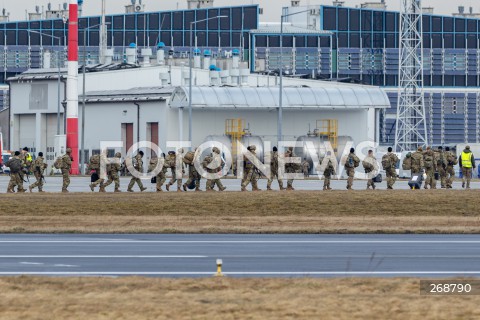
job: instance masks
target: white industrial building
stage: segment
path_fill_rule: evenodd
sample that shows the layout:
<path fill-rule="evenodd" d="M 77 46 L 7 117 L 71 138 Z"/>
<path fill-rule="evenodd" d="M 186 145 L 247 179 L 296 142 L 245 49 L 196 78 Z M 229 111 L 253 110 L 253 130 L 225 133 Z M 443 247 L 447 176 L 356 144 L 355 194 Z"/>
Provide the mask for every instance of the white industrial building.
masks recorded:
<path fill-rule="evenodd" d="M 174 65 L 169 66 L 158 64 L 138 66 L 129 64 L 101 66 L 87 69 L 85 85 L 85 142 L 86 158 L 100 149 L 100 141 L 123 141 L 123 154 L 133 142 L 145 140 L 155 142 L 165 151 L 167 141 L 188 140 L 189 132 L 189 69 L 184 65 Z M 205 62 L 203 67 L 198 59 L 193 70 L 192 111 L 192 146 L 199 146 L 209 135 L 225 135 L 226 119 L 243 119 L 251 134 L 272 142 L 274 146 L 277 142 L 277 115 L 279 96 L 278 76 L 252 75 L 241 64 L 236 68 L 224 71 L 209 71 L 210 60 Z M 387 95 L 378 87 L 365 86 L 285 77 L 283 100 L 283 140 L 296 140 L 317 128 L 317 120 L 334 119 L 338 122 L 337 136 L 350 136 L 356 143 L 367 140 L 378 141 L 379 137 L 378 127 L 381 109 L 391 107 Z M 28 71 L 9 80 L 11 92 L 11 133 L 10 142 L 13 150 L 27 146 L 35 152 L 46 152 L 48 162 L 52 162 L 60 147 L 56 145 L 57 125 L 61 136 L 64 131 L 65 70 L 61 70 L 60 90 L 58 84 L 58 71 L 53 69 L 39 69 Z M 79 128 L 82 122 L 83 79 L 80 73 L 79 86 Z M 60 91 L 60 120 L 57 123 L 58 99 Z M 228 60 L 223 64 L 228 68 Z"/>

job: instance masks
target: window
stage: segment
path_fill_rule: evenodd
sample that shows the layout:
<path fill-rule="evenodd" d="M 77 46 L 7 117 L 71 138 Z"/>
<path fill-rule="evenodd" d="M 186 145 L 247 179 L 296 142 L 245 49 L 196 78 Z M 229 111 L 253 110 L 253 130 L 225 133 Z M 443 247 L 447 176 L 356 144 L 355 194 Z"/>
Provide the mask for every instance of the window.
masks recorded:
<path fill-rule="evenodd" d="M 326 30 L 336 30 L 337 25 L 336 16 L 336 9 L 334 8 L 330 8 L 326 7 L 325 9 L 324 7 L 323 18 L 323 23 L 324 21 L 323 29 Z"/>

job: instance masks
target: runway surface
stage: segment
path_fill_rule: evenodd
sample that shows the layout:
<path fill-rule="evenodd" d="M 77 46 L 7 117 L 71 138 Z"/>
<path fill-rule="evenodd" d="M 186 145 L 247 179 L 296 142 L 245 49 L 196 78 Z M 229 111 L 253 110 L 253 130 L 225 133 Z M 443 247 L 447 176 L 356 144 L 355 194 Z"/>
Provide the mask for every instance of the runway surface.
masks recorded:
<path fill-rule="evenodd" d="M 433 277 L 480 276 L 480 235 L 20 235 L 5 235 L 0 235 L 0 275 L 93 276 L 122 276 L 131 275 L 173 277 L 208 277 L 216 273 L 216 259 L 223 259 L 223 270 L 226 275 L 236 277 L 329 277 L 362 276 L 390 277 L 401 276 Z"/>
<path fill-rule="evenodd" d="M 71 184 L 69 187 L 69 192 L 91 192 L 89 187 L 90 181 L 90 177 L 71 177 Z M 322 190 L 323 186 L 323 181 L 310 179 L 308 180 L 296 180 L 294 184 L 295 190 L 308 190 L 306 191 Z M 44 187 L 44 191 L 49 192 L 60 192 L 62 188 L 62 178 L 59 176 L 46 176 L 46 183 Z M 240 191 L 241 180 L 237 179 L 222 179 L 222 183 L 227 187 L 227 191 Z M 346 180 L 331 180 L 331 187 L 335 190 L 346 190 Z M 9 180 L 9 175 L 0 175 L 0 193 L 6 193 Z M 355 180 L 353 187 L 356 190 L 366 190 L 367 180 Z M 400 190 L 404 190 L 408 189 L 408 181 L 397 181 L 394 188 Z M 155 185 L 150 183 L 150 180 L 143 180 L 144 186 L 148 188 L 145 192 L 153 192 L 156 190 Z M 121 177 L 121 190 L 126 191 L 130 178 L 128 177 Z M 258 184 L 261 189 L 266 190 L 266 179 L 261 179 Z M 476 179 L 471 185 L 472 189 L 480 189 L 480 183 Z M 377 189 L 382 190 L 387 188 L 385 181 L 377 185 Z M 454 183 L 454 189 L 461 189 L 461 180 Z M 201 189 L 205 190 L 206 179 L 201 179 Z M 112 192 L 114 188 L 113 184 L 107 187 L 107 192 Z M 272 184 L 273 189 L 278 190 L 278 185 L 276 181 Z M 176 192 L 176 184 L 169 189 Z M 138 186 L 135 185 L 134 191 L 139 192 Z M 30 176 L 30 182 L 33 183 L 35 178 Z M 24 183 L 24 187 L 27 188 L 31 183 Z M 440 188 L 440 184 L 438 181 L 437 188 Z M 34 192 L 39 191 L 36 188 Z M 98 187 L 95 192 L 98 192 Z M 286 180 L 284 184 L 286 187 Z M 250 186 L 247 188 L 250 190 Z"/>

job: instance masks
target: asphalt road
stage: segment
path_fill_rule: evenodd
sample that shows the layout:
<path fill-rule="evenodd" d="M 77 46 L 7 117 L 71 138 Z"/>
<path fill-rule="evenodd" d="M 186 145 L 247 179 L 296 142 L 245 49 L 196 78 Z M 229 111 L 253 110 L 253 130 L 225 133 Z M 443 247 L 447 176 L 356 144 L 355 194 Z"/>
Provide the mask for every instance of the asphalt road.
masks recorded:
<path fill-rule="evenodd" d="M 22 275 L 76 276 L 81 275 L 120 276 L 131 275 L 173 277 L 210 277 L 216 272 L 216 259 L 223 259 L 223 270 L 226 275 L 236 277 L 318 277 L 371 276 L 385 277 L 402 276 L 435 277 L 480 276 L 480 235 L 475 235 L 0 235 L 0 275 Z"/>
<path fill-rule="evenodd" d="M 71 177 L 71 184 L 69 188 L 69 192 L 91 192 L 89 187 L 90 181 L 90 177 Z M 323 181 L 310 179 L 306 180 L 296 180 L 293 187 L 297 190 L 322 190 L 323 186 Z M 59 176 L 47 176 L 44 191 L 49 192 L 60 192 L 62 187 L 62 178 Z M 227 191 L 240 191 L 241 180 L 237 179 L 223 179 L 222 183 L 227 187 Z M 331 187 L 335 190 L 346 190 L 346 180 L 332 180 Z M 0 175 L 0 193 L 6 192 L 10 176 Z M 353 188 L 356 190 L 362 190 L 366 189 L 367 180 L 355 180 Z M 407 190 L 408 188 L 408 181 L 398 181 L 393 188 Z M 144 180 L 143 183 L 148 189 L 144 192 L 155 192 L 155 185 L 150 183 L 150 180 Z M 121 177 L 121 190 L 126 191 L 130 178 L 128 177 Z M 266 180 L 262 178 L 259 182 L 259 187 L 266 191 Z M 477 180 L 471 184 L 472 189 L 480 189 L 480 182 Z M 376 185 L 378 189 L 386 189 L 386 181 Z M 461 181 L 454 182 L 454 189 L 461 189 Z M 201 179 L 201 187 L 204 191 L 206 179 Z M 114 188 L 113 184 L 107 187 L 107 192 L 112 192 Z M 276 181 L 272 184 L 273 189 L 278 189 L 278 184 Z M 134 189 L 137 193 L 139 191 L 138 186 L 135 185 Z M 172 191 L 176 190 L 176 183 L 170 190 Z M 31 184 L 35 181 L 34 177 L 30 177 Z M 29 187 L 29 183 L 24 183 L 25 188 Z M 437 187 L 440 188 L 440 183 L 437 183 Z M 247 187 L 250 191 L 251 186 Z M 39 191 L 36 188 L 34 192 Z M 284 184 L 286 187 L 286 180 Z"/>

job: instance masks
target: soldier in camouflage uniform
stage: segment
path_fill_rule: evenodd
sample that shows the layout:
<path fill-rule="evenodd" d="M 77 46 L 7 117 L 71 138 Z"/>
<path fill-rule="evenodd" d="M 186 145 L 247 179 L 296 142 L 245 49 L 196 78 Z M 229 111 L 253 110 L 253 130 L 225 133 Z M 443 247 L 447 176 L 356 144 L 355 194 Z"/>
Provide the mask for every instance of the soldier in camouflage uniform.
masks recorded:
<path fill-rule="evenodd" d="M 199 192 L 203 190 L 200 189 L 201 176 L 195 167 L 194 162 L 196 158 L 196 154 L 192 162 L 191 160 L 191 162 L 184 158 L 184 162 L 188 168 L 188 172 L 189 176 L 188 180 L 183 185 L 183 190 L 186 192 L 188 190 L 188 186 L 192 184 L 193 182 L 195 185 L 195 191 Z"/>
<path fill-rule="evenodd" d="M 101 168 L 102 158 L 104 163 L 106 163 L 106 154 L 102 153 L 99 156 L 100 160 L 98 164 L 96 164 L 94 168 L 90 167 L 90 163 L 89 166 L 88 170 L 95 170 L 98 176 L 98 179 L 89 185 L 92 192 L 94 192 L 94 189 L 98 186 L 100 186 L 99 191 L 100 192 L 105 192 L 104 185 L 104 180 L 102 177 L 101 172 Z"/>
<path fill-rule="evenodd" d="M 279 175 L 279 156 L 277 147 L 273 147 L 273 151 L 271 153 L 270 162 L 271 160 L 270 167 L 270 177 L 267 182 L 267 190 L 273 190 L 271 189 L 271 185 L 272 183 L 274 178 L 277 178 L 280 190 L 284 190 L 283 181 Z"/>
<path fill-rule="evenodd" d="M 437 162 L 435 158 L 435 154 L 433 150 L 429 147 L 428 146 L 424 154 L 424 160 L 423 158 L 425 168 L 425 172 L 427 176 L 424 187 L 427 190 L 429 185 L 431 189 L 436 189 L 436 184 L 435 173 L 437 169 Z"/>
<path fill-rule="evenodd" d="M 223 191 L 227 188 L 223 186 L 223 185 L 220 179 L 222 168 L 225 164 L 222 158 L 221 159 L 220 151 L 217 147 L 212 148 L 213 153 L 206 157 L 205 157 L 202 163 L 203 168 L 210 174 L 218 174 L 219 178 L 215 179 L 207 179 L 206 187 L 206 191 L 209 192 L 215 191 L 214 188 L 216 184 L 219 190 L 219 191 Z M 214 168 L 209 168 L 209 166 L 212 167 Z"/>
<path fill-rule="evenodd" d="M 259 174 L 253 162 L 251 162 L 245 155 L 244 158 L 244 165 L 245 167 L 244 174 L 241 185 L 241 191 L 247 191 L 246 188 L 251 182 L 252 185 L 252 191 L 261 191 L 258 187 L 258 180 L 260 175 Z M 252 145 L 247 148 L 255 157 L 256 154 L 256 146 Z"/>
<path fill-rule="evenodd" d="M 422 147 L 419 147 L 416 152 L 412 153 L 411 156 L 411 172 L 412 176 L 422 174 L 424 169 L 424 162 L 423 151 Z"/>
<path fill-rule="evenodd" d="M 176 163 L 176 159 L 177 155 L 174 151 L 169 151 L 166 160 L 167 165 L 170 167 L 172 173 L 172 177 L 169 182 L 166 186 L 167 191 L 170 191 L 170 186 L 172 186 L 176 181 L 177 183 L 177 192 L 182 192 L 182 176 L 184 172 L 183 166 L 183 162 L 181 165 L 181 172 L 179 177 L 177 177 Z M 179 149 L 179 157 L 182 152 L 183 154 L 183 149 Z"/>
<path fill-rule="evenodd" d="M 435 153 L 438 173 L 440 178 L 441 184 L 441 188 L 446 188 L 447 186 L 447 175 L 446 170 L 448 163 L 447 161 L 445 152 L 443 150 L 442 146 L 439 146 L 437 151 Z"/>
<path fill-rule="evenodd" d="M 308 178 L 309 176 L 310 164 L 305 157 L 304 160 L 301 165 L 302 166 L 302 170 L 305 178 Z"/>
<path fill-rule="evenodd" d="M 345 169 L 348 177 L 347 182 L 347 190 L 354 190 L 352 189 L 354 178 L 355 172 L 355 168 L 359 166 L 360 162 L 360 160 L 355 154 L 355 149 L 351 147 L 349 155 L 346 158 L 344 166 Z"/>
<path fill-rule="evenodd" d="M 159 171 L 155 177 L 156 183 L 156 192 L 163 192 L 162 187 L 166 180 L 166 175 L 168 168 L 166 165 L 165 160 L 165 154 L 162 154 L 160 158 L 152 158 L 150 161 L 149 169 L 148 171 L 150 172 L 154 171 L 157 167 L 158 166 L 162 166 L 160 171 Z"/>
<path fill-rule="evenodd" d="M 139 187 L 141 192 L 145 191 L 147 188 L 143 186 L 143 184 L 140 178 L 135 177 L 134 173 L 132 172 L 131 171 L 132 177 L 128 186 L 127 191 L 130 192 L 134 192 L 133 189 L 132 189 L 136 182 Z M 143 173 L 143 159 L 142 159 L 144 155 L 143 151 L 139 151 L 137 155 L 135 157 L 134 169 L 140 173 L 140 174 Z"/>
<path fill-rule="evenodd" d="M 69 192 L 68 187 L 70 183 L 70 172 L 73 159 L 71 155 L 72 151 L 71 147 L 66 149 L 66 154 L 62 156 L 62 167 L 61 169 L 63 181 L 62 188 L 62 192 L 65 193 Z"/>
<path fill-rule="evenodd" d="M 285 166 L 285 173 L 290 174 L 298 173 L 301 169 L 301 165 L 298 163 L 286 163 Z M 297 157 L 293 150 L 293 147 L 289 147 L 285 154 L 285 158 L 292 158 Z M 291 191 L 295 190 L 293 186 L 294 179 L 288 179 L 287 182 L 287 186 L 286 191 Z"/>
<path fill-rule="evenodd" d="M 39 193 L 43 193 L 43 187 L 44 171 L 47 167 L 47 163 L 44 163 L 43 153 L 39 152 L 38 156 L 33 163 L 33 173 L 36 179 L 36 182 L 29 186 L 29 190 L 31 193 L 34 188 L 38 187 L 39 191 Z"/>
<path fill-rule="evenodd" d="M 18 192 L 25 192 L 25 189 L 23 187 L 23 180 L 20 175 L 20 171 L 22 171 L 22 161 L 20 158 L 20 152 L 16 151 L 13 156 L 13 157 L 9 159 L 5 165 L 10 168 L 10 180 L 7 189 L 7 193 L 12 193 L 16 192 L 14 190 L 15 186 L 18 186 Z M 11 168 L 18 168 L 18 170 L 15 170 Z"/>
<path fill-rule="evenodd" d="M 332 156 L 330 151 L 328 151 L 326 157 L 322 162 L 322 165 L 327 161 L 324 172 L 323 173 L 324 177 L 324 181 L 323 190 L 332 190 L 330 186 L 331 179 L 332 175 L 335 175 L 335 168 L 332 160 L 333 160 Z"/>
<path fill-rule="evenodd" d="M 393 189 L 393 187 L 395 183 L 397 178 L 396 165 L 399 160 L 396 154 L 392 152 L 394 148 L 390 147 L 386 150 L 388 151 L 382 158 L 382 164 L 386 164 L 387 167 L 382 168 L 385 170 L 387 179 L 387 189 Z"/>
<path fill-rule="evenodd" d="M 122 165 L 120 163 L 121 155 L 120 151 L 115 154 L 115 158 L 119 158 L 118 163 L 117 162 L 108 164 L 107 167 L 107 173 L 108 179 L 106 183 L 100 188 L 100 192 L 105 192 L 105 188 L 110 185 L 110 184 L 115 183 L 115 187 L 114 192 L 121 192 L 120 187 L 120 181 L 119 174 L 122 169 Z"/>
<path fill-rule="evenodd" d="M 371 187 L 374 191 L 376 187 L 374 181 L 373 182 L 374 175 L 378 172 L 378 168 L 377 161 L 374 155 L 373 154 L 373 150 L 369 150 L 367 156 L 362 163 L 366 174 L 368 178 L 367 183 L 367 191 Z"/>
<path fill-rule="evenodd" d="M 454 166 L 458 164 L 458 160 L 456 156 L 451 152 L 449 147 L 445 147 L 445 158 L 447 161 L 447 165 L 445 170 L 446 176 L 446 188 L 449 189 L 453 188 L 452 184 L 455 176 L 455 171 Z"/>

